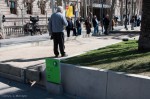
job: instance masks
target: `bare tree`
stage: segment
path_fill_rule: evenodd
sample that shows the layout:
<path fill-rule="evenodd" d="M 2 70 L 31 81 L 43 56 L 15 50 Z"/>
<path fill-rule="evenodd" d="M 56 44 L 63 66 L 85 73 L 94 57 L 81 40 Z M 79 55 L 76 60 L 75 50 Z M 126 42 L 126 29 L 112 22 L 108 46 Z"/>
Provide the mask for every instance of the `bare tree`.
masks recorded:
<path fill-rule="evenodd" d="M 115 10 L 115 8 L 116 0 L 112 0 L 112 4 L 110 14 L 110 18 L 109 31 L 110 31 L 112 24 L 113 15 Z"/>
<path fill-rule="evenodd" d="M 119 0 L 120 6 L 120 13 L 121 25 L 123 25 L 123 7 L 124 3 L 123 0 Z"/>

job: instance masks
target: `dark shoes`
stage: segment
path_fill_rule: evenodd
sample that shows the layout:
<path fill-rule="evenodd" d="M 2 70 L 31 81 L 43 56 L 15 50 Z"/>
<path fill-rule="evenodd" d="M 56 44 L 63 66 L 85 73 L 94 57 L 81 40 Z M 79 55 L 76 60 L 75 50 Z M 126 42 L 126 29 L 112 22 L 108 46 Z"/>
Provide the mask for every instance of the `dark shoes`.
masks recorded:
<path fill-rule="evenodd" d="M 60 56 L 62 57 L 67 57 L 69 55 L 65 54 L 63 55 Z M 60 55 L 55 55 L 55 58 L 58 58 L 59 56 Z"/>
<path fill-rule="evenodd" d="M 62 57 L 67 57 L 69 55 L 65 54 L 63 55 L 60 56 Z"/>
<path fill-rule="evenodd" d="M 55 55 L 55 58 L 58 58 L 59 55 Z"/>
<path fill-rule="evenodd" d="M 103 33 L 106 35 L 108 35 L 108 33 Z"/>

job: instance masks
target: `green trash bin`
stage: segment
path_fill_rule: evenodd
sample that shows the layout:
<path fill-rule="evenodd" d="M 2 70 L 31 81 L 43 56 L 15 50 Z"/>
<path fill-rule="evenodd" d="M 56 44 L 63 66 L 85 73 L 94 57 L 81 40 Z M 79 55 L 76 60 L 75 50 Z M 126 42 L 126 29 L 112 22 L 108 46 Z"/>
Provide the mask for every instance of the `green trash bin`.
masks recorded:
<path fill-rule="evenodd" d="M 53 83 L 57 84 L 61 84 L 61 75 L 60 71 L 61 73 L 60 68 L 60 60 L 47 58 L 46 61 L 46 77 L 47 81 Z"/>

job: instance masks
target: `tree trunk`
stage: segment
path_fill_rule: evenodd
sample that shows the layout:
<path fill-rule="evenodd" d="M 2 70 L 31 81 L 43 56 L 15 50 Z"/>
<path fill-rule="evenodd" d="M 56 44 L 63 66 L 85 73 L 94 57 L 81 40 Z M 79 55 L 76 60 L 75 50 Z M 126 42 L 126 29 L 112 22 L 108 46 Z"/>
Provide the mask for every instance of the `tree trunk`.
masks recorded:
<path fill-rule="evenodd" d="M 138 14 L 136 13 L 137 9 L 137 2 L 134 2 L 134 15 Z"/>
<path fill-rule="evenodd" d="M 120 10 L 120 14 L 121 24 L 123 27 L 123 2 L 124 1 L 120 0 L 121 5 Z"/>
<path fill-rule="evenodd" d="M 115 8 L 116 0 L 112 0 L 112 4 L 110 13 L 110 17 L 108 18 L 110 18 L 110 22 L 108 30 L 108 33 L 111 29 L 112 25 L 112 21 Z"/>
<path fill-rule="evenodd" d="M 84 0 L 84 5 L 83 3 L 84 9 L 84 19 L 88 18 L 87 17 L 87 0 Z"/>
<path fill-rule="evenodd" d="M 142 14 L 142 18 L 141 31 L 138 45 L 138 49 L 141 51 L 150 51 L 150 9 L 149 11 L 150 7 L 150 0 L 143 0 L 143 4 L 142 9 L 143 13 Z"/>

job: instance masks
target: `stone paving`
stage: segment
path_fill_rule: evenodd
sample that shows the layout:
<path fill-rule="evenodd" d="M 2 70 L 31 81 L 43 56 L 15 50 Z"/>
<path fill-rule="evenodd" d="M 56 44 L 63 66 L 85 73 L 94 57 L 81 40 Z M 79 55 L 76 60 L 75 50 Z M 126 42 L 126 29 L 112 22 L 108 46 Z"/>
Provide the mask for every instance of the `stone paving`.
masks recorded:
<path fill-rule="evenodd" d="M 8 80 L 9 79 L 5 79 L 0 77 L 0 99 L 71 99 L 66 96 L 62 95 L 55 95 L 48 92 L 46 92 L 48 91 L 44 89 L 37 86 L 33 86 L 31 87 L 30 85 L 17 82 Z"/>
<path fill-rule="evenodd" d="M 23 45 L 14 46 L 1 48 L 0 51 L 0 64 L 8 64 L 15 67 L 25 68 L 30 66 L 34 66 L 42 64 L 45 62 L 45 58 L 49 57 L 52 58 L 54 57 L 53 50 L 53 44 L 52 40 L 48 40 L 44 41 L 31 43 L 29 43 L 23 46 Z M 100 48 L 113 44 L 117 43 L 122 41 L 122 39 L 127 37 L 133 39 L 136 37 L 138 40 L 138 35 L 130 34 L 131 35 L 126 34 L 122 34 L 118 33 L 119 34 L 112 34 L 108 36 L 102 36 L 96 37 L 92 36 L 88 38 L 89 37 L 86 37 L 80 36 L 75 39 L 75 37 L 71 37 L 69 40 L 65 40 L 65 45 L 66 49 L 65 50 L 68 55 L 67 59 L 69 57 L 70 57 L 83 53 L 87 52 L 87 51 Z M 64 59 L 60 57 L 59 57 L 58 59 Z M 47 35 L 48 37 L 48 34 Z"/>

